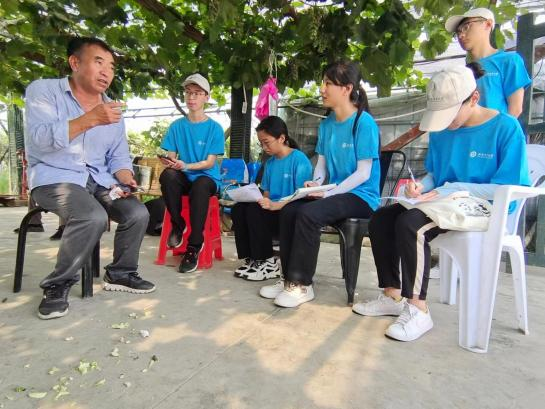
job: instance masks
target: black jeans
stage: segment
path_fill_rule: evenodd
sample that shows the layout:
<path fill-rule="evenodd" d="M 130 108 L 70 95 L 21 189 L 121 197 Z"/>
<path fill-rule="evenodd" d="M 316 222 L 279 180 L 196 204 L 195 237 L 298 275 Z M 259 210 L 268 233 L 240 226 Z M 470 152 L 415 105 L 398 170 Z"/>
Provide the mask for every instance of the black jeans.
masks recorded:
<path fill-rule="evenodd" d="M 278 236 L 279 226 L 279 211 L 272 211 L 263 209 L 258 203 L 237 203 L 232 209 L 231 214 L 235 236 L 235 242 L 239 259 L 248 258 L 255 260 L 264 260 L 273 256 L 272 239 Z"/>
<path fill-rule="evenodd" d="M 373 211 L 365 201 L 351 193 L 345 193 L 323 199 L 311 200 L 299 200 L 288 204 L 281 210 L 280 219 L 280 248 L 282 268 L 285 279 L 296 284 L 308 285 L 312 284 L 312 280 L 315 273 L 320 243 L 320 229 L 327 225 L 331 225 L 347 218 L 369 218 Z"/>
<path fill-rule="evenodd" d="M 188 239 L 188 244 L 194 247 L 200 247 L 204 241 L 203 232 L 208 210 L 209 198 L 217 192 L 217 186 L 213 179 L 206 176 L 201 176 L 192 182 L 187 177 L 184 172 L 178 170 L 167 168 L 161 173 L 160 178 L 161 189 L 166 207 L 171 215 L 171 222 L 173 227 L 182 231 L 185 227 L 185 223 L 181 215 L 182 206 L 181 203 L 181 198 L 184 194 L 189 195 L 191 232 Z"/>
<path fill-rule="evenodd" d="M 374 259 L 377 271 L 380 288 L 393 287 L 401 290 L 402 297 L 410 298 L 417 295 L 420 300 L 425 300 L 428 286 L 431 256 L 429 242 L 438 235 L 447 231 L 439 228 L 436 224 L 421 211 L 417 209 L 407 209 L 398 203 L 377 210 L 371 219 L 369 226 L 369 231 Z M 399 267 L 401 261 L 401 281 Z"/>

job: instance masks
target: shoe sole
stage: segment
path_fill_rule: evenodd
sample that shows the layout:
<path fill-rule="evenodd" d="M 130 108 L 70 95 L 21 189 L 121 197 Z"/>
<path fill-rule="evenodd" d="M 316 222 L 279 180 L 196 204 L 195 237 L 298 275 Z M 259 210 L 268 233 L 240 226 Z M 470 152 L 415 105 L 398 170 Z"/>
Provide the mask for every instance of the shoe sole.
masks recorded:
<path fill-rule="evenodd" d="M 268 299 L 272 299 L 274 300 L 282 291 L 281 289 L 276 295 L 273 296 L 269 296 L 263 295 L 260 291 L 259 294 L 262 298 Z"/>
<path fill-rule="evenodd" d="M 265 281 L 271 279 L 279 278 L 281 274 L 279 272 L 277 273 L 267 273 L 261 277 L 264 277 L 262 278 L 256 279 L 252 279 L 250 275 L 249 274 L 245 275 L 242 275 L 239 277 L 245 279 L 243 280 L 252 281 Z"/>
<path fill-rule="evenodd" d="M 374 317 L 389 316 L 397 317 L 402 313 L 365 313 L 357 311 L 353 309 L 352 308 L 352 312 L 359 315 L 364 316 Z"/>
<path fill-rule="evenodd" d="M 308 296 L 297 302 L 299 303 L 292 305 L 284 305 L 277 303 L 276 299 L 275 298 L 274 304 L 281 307 L 286 308 L 293 308 L 297 307 L 302 304 L 313 300 L 315 297 L 313 294 L 312 297 L 309 298 Z"/>
<path fill-rule="evenodd" d="M 113 284 L 109 283 L 104 283 L 103 285 L 103 289 L 107 291 L 112 291 L 125 292 L 137 294 L 144 294 L 153 292 L 157 288 L 154 286 L 153 288 L 145 290 L 134 289 L 126 286 Z"/>
<path fill-rule="evenodd" d="M 65 311 L 61 312 L 53 312 L 47 315 L 41 314 L 38 310 L 38 317 L 43 320 L 46 320 L 58 318 L 65 316 L 68 312 L 68 307 Z"/>
<path fill-rule="evenodd" d="M 409 342 L 414 341 L 418 339 L 424 335 L 432 329 L 433 329 L 433 322 L 432 325 L 423 332 L 418 336 L 405 339 L 403 339 L 397 338 L 387 333 L 383 334 L 386 335 L 384 336 L 395 341 L 402 342 Z"/>

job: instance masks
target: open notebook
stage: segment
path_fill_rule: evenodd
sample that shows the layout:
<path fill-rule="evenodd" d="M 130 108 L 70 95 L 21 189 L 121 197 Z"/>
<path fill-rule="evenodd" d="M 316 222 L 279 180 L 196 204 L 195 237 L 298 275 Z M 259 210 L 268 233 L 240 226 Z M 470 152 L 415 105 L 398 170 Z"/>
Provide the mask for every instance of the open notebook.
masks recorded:
<path fill-rule="evenodd" d="M 336 187 L 336 184 L 326 184 L 328 185 L 315 186 L 297 189 L 292 195 L 286 196 L 280 199 L 280 201 L 292 201 L 300 199 L 306 197 L 311 193 L 318 192 L 324 192 L 332 189 Z"/>

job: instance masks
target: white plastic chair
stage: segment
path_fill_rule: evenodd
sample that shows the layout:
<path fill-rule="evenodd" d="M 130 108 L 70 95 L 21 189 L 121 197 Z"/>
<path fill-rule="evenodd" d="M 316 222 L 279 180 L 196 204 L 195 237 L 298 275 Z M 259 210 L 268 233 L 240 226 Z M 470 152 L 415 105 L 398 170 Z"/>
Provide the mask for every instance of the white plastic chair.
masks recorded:
<path fill-rule="evenodd" d="M 458 273 L 460 274 L 459 346 L 474 352 L 487 353 L 502 250 L 508 251 L 512 267 L 518 326 L 524 333 L 528 334 L 525 264 L 524 253 L 522 242 L 516 231 L 521 211 L 527 198 L 545 194 L 545 181 L 538 187 L 529 187 L 505 185 L 498 188 L 494 196 L 493 207 L 488 230 L 484 232 L 459 232 L 453 231 L 440 235 L 431 242 L 431 246 L 440 249 L 440 270 L 441 302 L 455 304 Z M 528 162 L 531 182 L 535 186 L 545 174 L 545 146 L 537 145 L 527 145 Z M 517 209 L 508 216 L 509 203 L 517 199 Z"/>

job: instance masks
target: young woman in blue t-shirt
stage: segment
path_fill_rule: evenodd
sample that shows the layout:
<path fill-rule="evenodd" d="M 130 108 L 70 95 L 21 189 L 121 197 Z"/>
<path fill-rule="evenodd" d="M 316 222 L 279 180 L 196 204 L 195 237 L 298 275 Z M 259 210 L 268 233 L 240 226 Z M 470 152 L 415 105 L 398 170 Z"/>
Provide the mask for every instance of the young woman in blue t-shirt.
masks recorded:
<path fill-rule="evenodd" d="M 503 184 L 529 185 L 524 133 L 515 117 L 479 105 L 479 93 L 472 69 L 465 67 L 453 67 L 435 74 L 427 85 L 427 108 L 420 125 L 421 130 L 430 131 L 430 140 L 426 163 L 427 175 L 419 182 L 410 182 L 405 190 L 406 197 L 425 200 L 459 191 L 469 191 L 471 195 L 489 200 L 493 199 L 496 187 Z M 361 315 L 374 316 L 392 315 L 400 317 L 385 331 L 388 337 L 402 341 L 413 341 L 432 329 L 433 324 L 426 300 L 430 266 L 430 251 L 429 242 L 446 230 L 441 229 L 419 209 L 415 208 L 409 210 L 399 204 L 380 208 L 372 217 L 369 228 L 373 254 L 378 275 L 379 287 L 384 289 L 376 301 L 354 304 L 353 311 Z M 483 75 L 481 70 L 475 76 Z"/>
<path fill-rule="evenodd" d="M 287 204 L 280 214 L 280 245 L 282 268 L 285 282 L 281 281 L 274 285 L 264 287 L 259 291 L 262 297 L 274 299 L 275 304 L 284 307 L 293 307 L 314 299 L 313 278 L 315 272 L 320 242 L 320 229 L 350 217 L 361 218 L 368 218 L 378 206 L 380 197 L 379 188 L 380 171 L 379 158 L 380 143 L 378 127 L 368 112 L 367 96 L 361 85 L 362 78 L 357 64 L 350 62 L 337 62 L 327 66 L 324 72 L 322 85 L 320 89 L 324 106 L 330 109 L 331 113 L 319 126 L 317 148 L 318 158 L 312 181 L 307 181 L 306 186 L 321 185 L 327 178 L 329 183 L 338 184 L 335 188 L 324 193 L 314 193 L 312 200 L 300 200 Z"/>
<path fill-rule="evenodd" d="M 232 219 L 238 258 L 244 260 L 244 264 L 235 270 L 235 276 L 254 281 L 260 281 L 280 276 L 280 265 L 278 259 L 273 256 L 272 239 L 278 235 L 279 225 L 279 212 L 287 202 L 279 202 L 280 198 L 290 195 L 298 188 L 302 187 L 312 174 L 312 167 L 308 158 L 298 149 L 295 141 L 289 137 L 287 126 L 283 120 L 276 116 L 269 116 L 261 121 L 256 129 L 259 142 L 266 154 L 272 156 L 266 163 L 261 185 L 264 197 L 256 203 L 237 203 L 232 210 Z"/>

